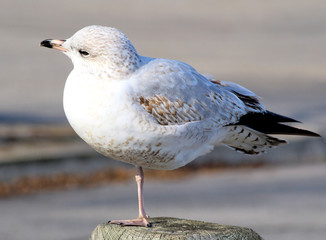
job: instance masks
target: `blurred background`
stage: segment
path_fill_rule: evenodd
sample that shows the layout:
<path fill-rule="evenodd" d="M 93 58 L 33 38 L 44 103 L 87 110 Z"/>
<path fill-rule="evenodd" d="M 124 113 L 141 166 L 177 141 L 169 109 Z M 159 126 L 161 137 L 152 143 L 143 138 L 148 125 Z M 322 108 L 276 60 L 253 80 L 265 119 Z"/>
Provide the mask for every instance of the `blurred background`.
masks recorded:
<path fill-rule="evenodd" d="M 176 59 L 189 63 L 200 72 L 210 74 L 217 79 L 237 82 L 261 96 L 266 107 L 270 110 L 303 121 L 302 127 L 326 135 L 326 4 L 324 0 L 226 1 L 161 0 L 153 1 L 72 1 L 0 0 L 0 235 L 0 239 L 87 239 L 96 225 L 111 219 L 133 217 L 137 215 L 136 188 L 133 178 L 135 170 L 132 166 L 102 157 L 76 137 L 65 118 L 62 106 L 62 96 L 65 80 L 72 68 L 72 62 L 60 52 L 38 47 L 41 41 L 48 38 L 66 39 L 84 26 L 96 24 L 115 27 L 125 33 L 142 56 Z M 145 170 L 145 206 L 150 216 L 169 216 L 251 227 L 266 239 L 321 239 L 326 233 L 326 139 L 291 137 L 289 145 L 271 150 L 266 154 L 254 157 L 242 155 L 220 146 L 213 152 L 178 170 L 166 172 Z"/>

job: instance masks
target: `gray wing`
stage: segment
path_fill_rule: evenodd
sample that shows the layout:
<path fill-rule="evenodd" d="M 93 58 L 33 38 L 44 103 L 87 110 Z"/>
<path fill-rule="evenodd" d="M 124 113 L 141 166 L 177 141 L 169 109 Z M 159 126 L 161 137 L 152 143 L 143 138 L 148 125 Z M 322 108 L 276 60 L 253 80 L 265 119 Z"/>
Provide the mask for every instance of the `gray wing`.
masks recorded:
<path fill-rule="evenodd" d="M 130 80 L 132 87 L 133 95 L 140 107 L 144 110 L 158 123 L 162 125 L 181 125 L 189 122 L 200 121 L 207 123 L 202 127 L 205 128 L 210 126 L 214 127 L 223 126 L 237 122 L 247 111 L 245 105 L 236 95 L 219 85 L 211 82 L 205 77 L 197 72 L 194 68 L 184 63 L 177 61 L 162 59 L 156 59 L 151 61 L 138 70 Z"/>
<path fill-rule="evenodd" d="M 269 148 L 284 144 L 287 142 L 270 136 L 267 134 L 286 134 L 312 136 L 320 136 L 310 131 L 295 128 L 281 123 L 286 122 L 295 122 L 295 120 L 265 110 L 264 106 L 259 100 L 258 96 L 249 90 L 237 84 L 230 82 L 217 81 L 211 78 L 207 78 L 200 74 L 190 66 L 184 63 L 176 61 L 160 59 L 156 59 L 143 66 L 131 79 L 133 95 L 136 99 L 137 105 L 141 111 L 158 124 L 163 125 L 181 126 L 187 123 L 195 123 L 200 133 L 206 130 L 213 130 L 221 128 L 221 133 L 213 140 L 212 144 L 222 143 L 236 150 L 249 154 L 256 154 L 263 152 Z"/>
<path fill-rule="evenodd" d="M 209 76 L 204 76 L 213 83 L 222 86 L 224 89 L 229 91 L 233 93 L 244 103 L 246 107 L 248 112 L 262 112 L 266 111 L 264 106 L 259 99 L 261 98 L 251 91 L 236 83 L 232 82 L 215 80 L 213 77 Z"/>

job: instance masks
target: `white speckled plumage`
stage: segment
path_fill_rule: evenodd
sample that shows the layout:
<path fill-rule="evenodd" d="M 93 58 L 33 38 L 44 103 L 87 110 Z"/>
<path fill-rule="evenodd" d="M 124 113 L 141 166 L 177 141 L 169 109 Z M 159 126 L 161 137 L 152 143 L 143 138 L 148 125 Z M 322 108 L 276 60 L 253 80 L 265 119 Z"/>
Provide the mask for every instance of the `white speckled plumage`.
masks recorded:
<path fill-rule="evenodd" d="M 189 65 L 180 61 L 151 58 L 140 56 L 125 35 L 118 30 L 113 28 L 98 26 L 90 26 L 82 29 L 66 40 L 44 40 L 40 45 L 60 50 L 70 57 L 75 67 L 67 79 L 64 92 L 64 110 L 72 127 L 82 139 L 103 155 L 138 166 L 138 173 L 136 178 L 139 189 L 139 200 L 140 212 L 139 219 L 114 221 L 118 223 L 147 226 L 149 224 L 142 204 L 142 186 L 143 176 L 142 167 L 154 169 L 174 169 L 185 165 L 196 158 L 211 151 L 218 144 L 225 144 L 236 150 L 250 154 L 256 154 L 262 152 L 271 147 L 285 143 L 285 141 L 266 135 L 270 133 L 279 133 L 318 136 L 318 134 L 284 125 L 280 122 L 292 122 L 296 120 L 266 111 L 256 94 L 235 83 L 215 80 L 210 77 L 202 75 Z"/>
<path fill-rule="evenodd" d="M 264 151 L 272 146 L 284 143 L 261 133 L 256 135 L 260 139 L 250 142 L 244 137 L 241 141 L 247 141 L 245 144 L 233 136 L 235 129 L 227 126 L 237 123 L 241 117 L 249 112 L 264 112 L 265 108 L 254 93 L 237 84 L 230 82 L 218 81 L 200 74 L 188 64 L 173 60 L 149 58 L 140 56 L 125 35 L 118 30 L 113 28 L 98 26 L 90 26 L 84 28 L 65 41 L 61 46 L 66 49 L 65 54 L 69 56 L 74 64 L 74 68 L 67 80 L 64 92 L 64 109 L 70 124 L 80 137 L 100 153 L 118 160 L 147 168 L 158 169 L 173 169 L 183 166 L 198 157 L 211 151 L 215 145 L 223 143 L 243 152 L 254 154 Z M 242 133 L 256 133 L 251 129 L 242 127 Z M 273 139 L 272 143 L 267 139 Z"/>
<path fill-rule="evenodd" d="M 221 84 L 214 84 L 190 66 L 182 62 L 164 59 L 153 59 L 139 56 L 134 48 L 126 37 L 116 29 L 97 26 L 90 26 L 81 30 L 65 42 L 62 46 L 71 51 L 64 52 L 73 60 L 74 68 L 67 80 L 64 93 L 64 109 L 70 123 L 77 134 L 101 154 L 142 167 L 157 169 L 174 169 L 182 166 L 213 149 L 214 145 L 222 143 L 225 137 L 223 126 L 235 123 L 248 111 L 245 104 L 234 94 Z M 80 50 L 87 51 L 90 55 L 82 56 L 79 52 Z M 150 106 L 145 106 L 148 101 L 152 102 Z M 248 91 L 241 94 L 247 94 L 252 92 Z"/>

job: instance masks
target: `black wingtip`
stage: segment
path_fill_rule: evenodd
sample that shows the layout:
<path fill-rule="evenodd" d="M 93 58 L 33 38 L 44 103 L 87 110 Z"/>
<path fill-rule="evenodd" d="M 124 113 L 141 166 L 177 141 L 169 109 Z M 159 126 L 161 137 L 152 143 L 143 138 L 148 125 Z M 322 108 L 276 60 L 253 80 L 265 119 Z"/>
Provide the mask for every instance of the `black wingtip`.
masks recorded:
<path fill-rule="evenodd" d="M 292 135 L 296 135 L 312 137 L 321 137 L 320 135 L 314 132 L 307 130 L 293 127 L 289 126 L 283 125 L 285 127 L 284 130 L 286 127 L 285 133 L 278 133 L 281 134 Z M 281 125 L 283 124 L 278 124 Z"/>
<path fill-rule="evenodd" d="M 314 132 L 305 130 L 306 131 L 310 134 L 306 136 L 317 137 L 322 137 L 322 136 Z"/>
<path fill-rule="evenodd" d="M 243 125 L 262 133 L 269 134 L 293 135 L 297 135 L 313 137 L 322 137 L 316 133 L 311 131 L 290 126 L 281 124 L 287 122 L 300 122 L 296 120 L 285 116 L 284 116 L 268 111 L 260 113 L 252 112 L 247 114 L 241 117 L 238 123 L 234 125 Z"/>
<path fill-rule="evenodd" d="M 301 123 L 301 122 L 292 118 L 278 114 L 275 113 L 267 110 L 267 111 L 262 113 L 265 117 L 272 118 L 274 121 L 279 122 L 292 122 Z"/>

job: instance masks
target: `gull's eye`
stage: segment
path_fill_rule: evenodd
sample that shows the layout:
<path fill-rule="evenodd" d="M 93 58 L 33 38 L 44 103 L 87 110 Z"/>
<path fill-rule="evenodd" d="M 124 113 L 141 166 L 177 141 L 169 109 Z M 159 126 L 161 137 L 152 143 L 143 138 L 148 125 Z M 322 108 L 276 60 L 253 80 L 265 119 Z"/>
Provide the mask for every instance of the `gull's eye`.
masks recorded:
<path fill-rule="evenodd" d="M 79 53 L 84 56 L 88 56 L 90 54 L 88 52 L 83 50 L 79 50 Z"/>

